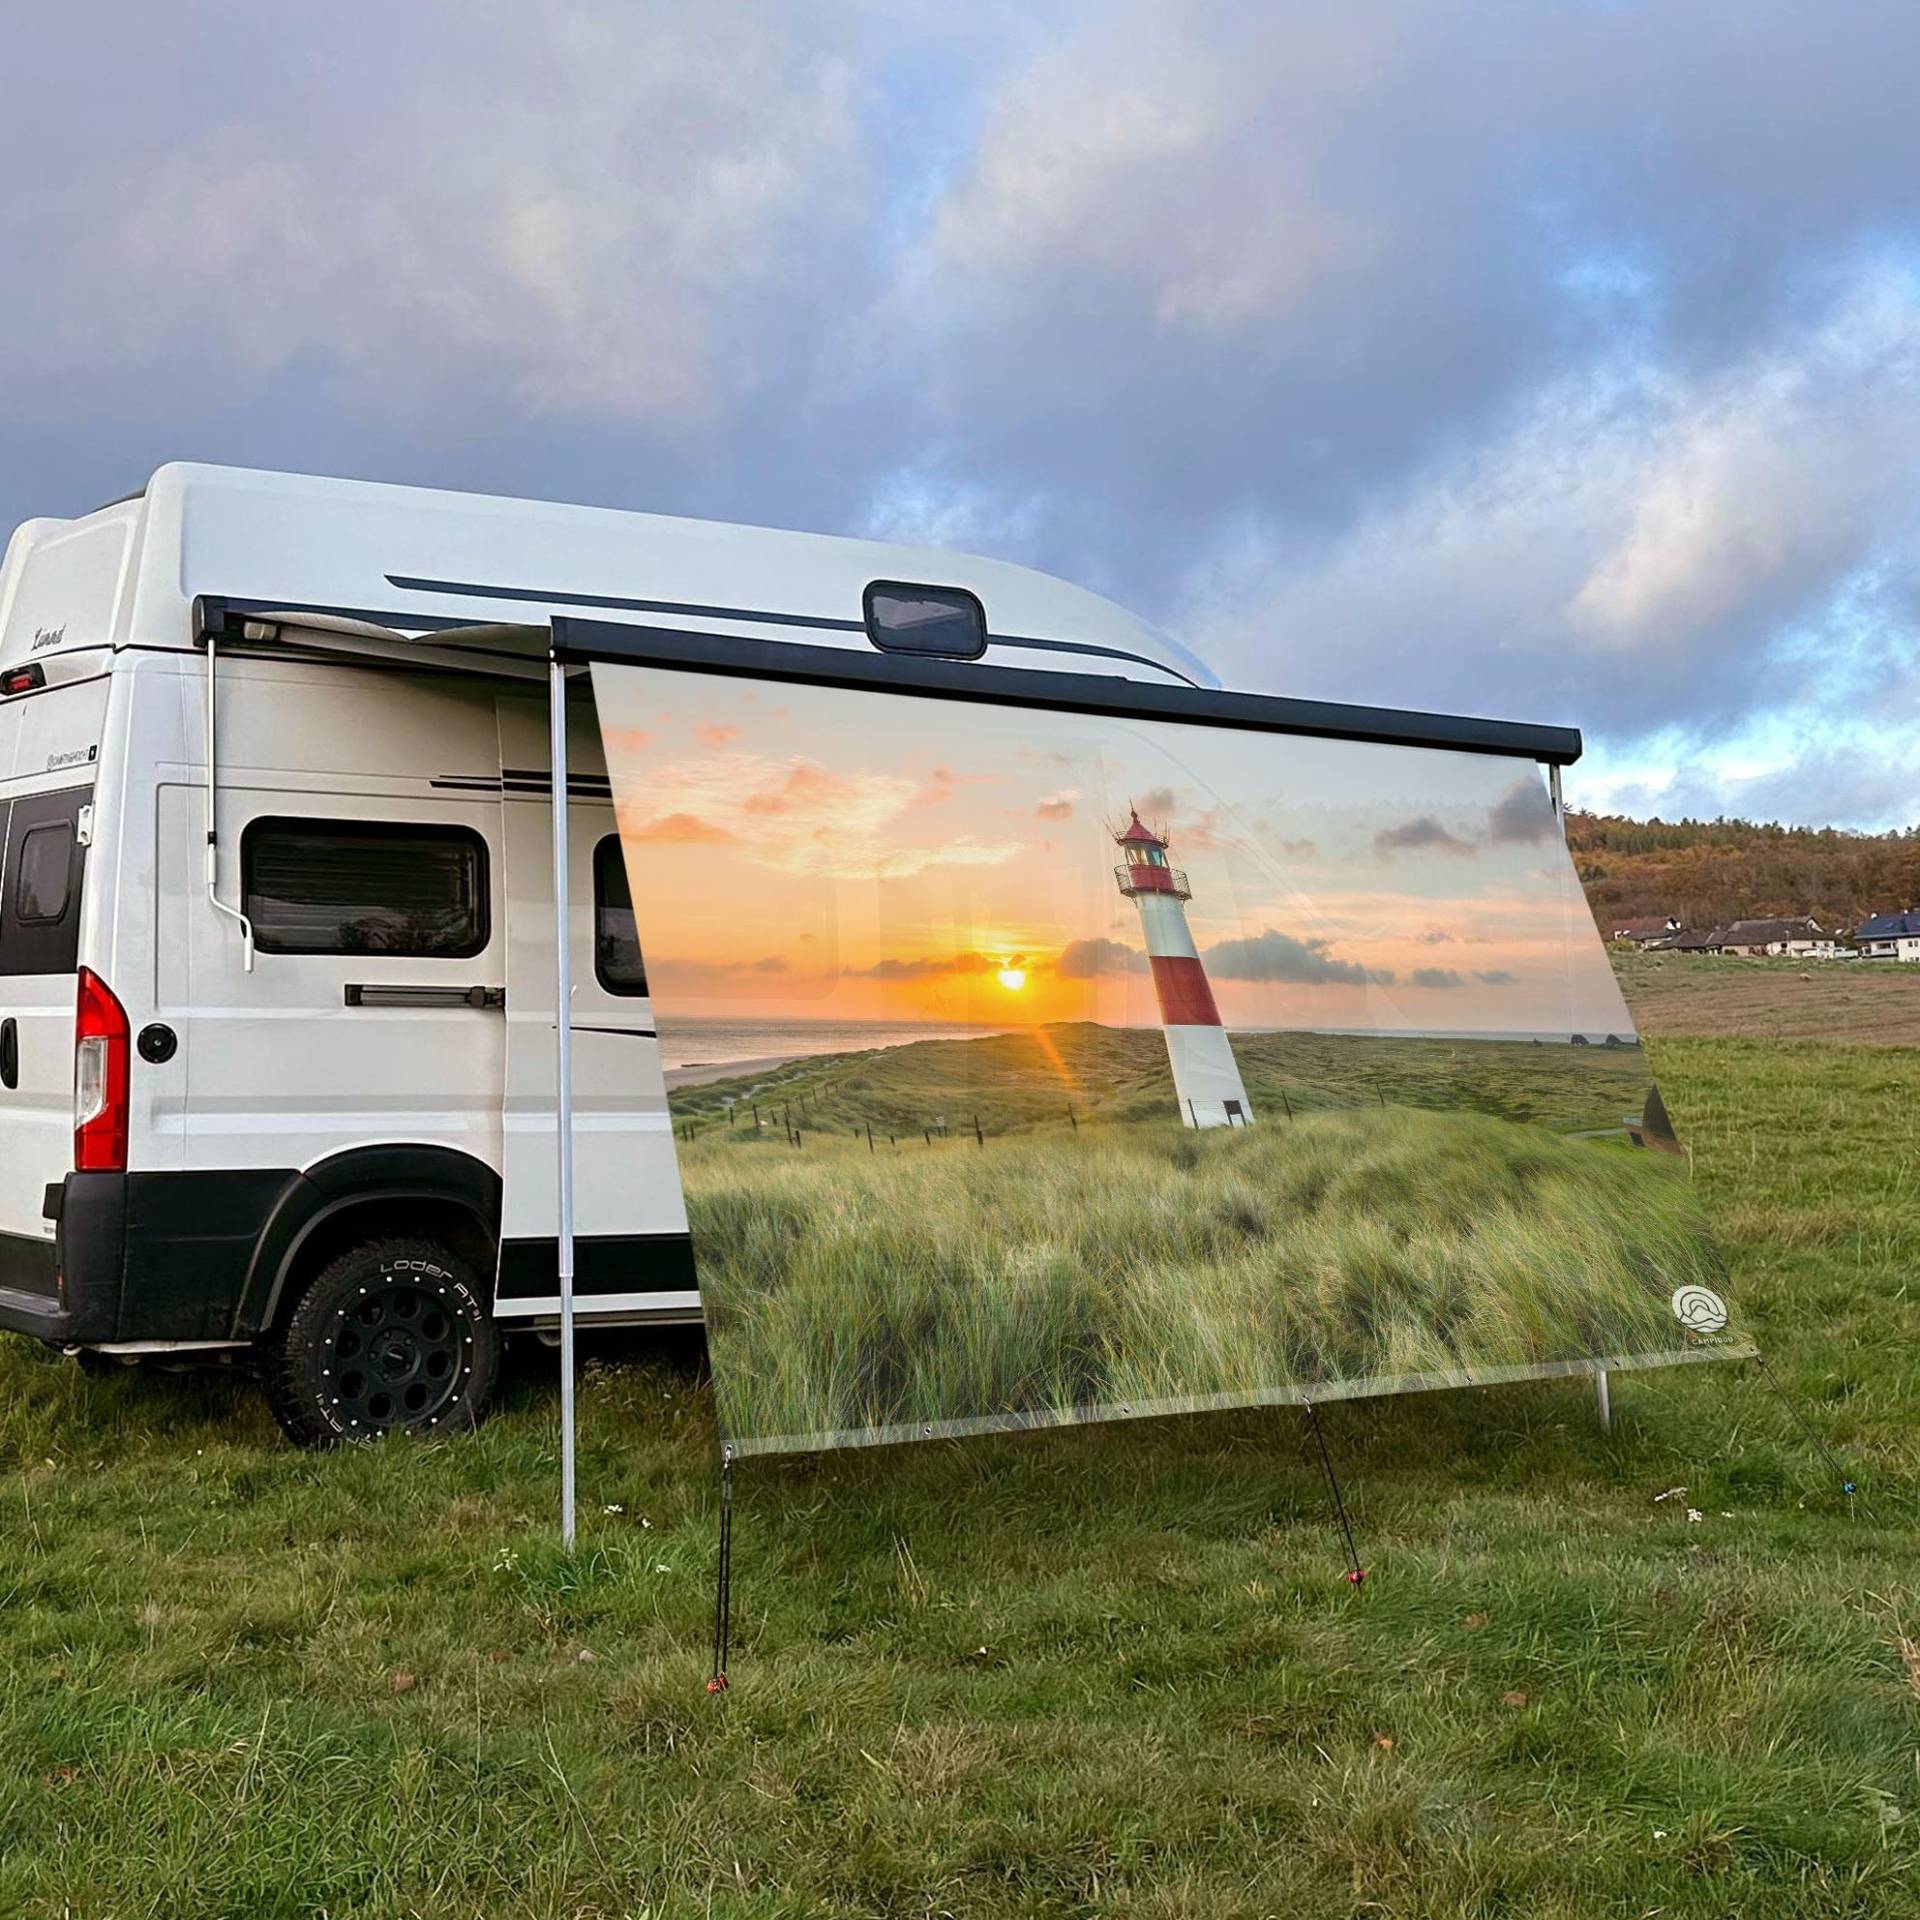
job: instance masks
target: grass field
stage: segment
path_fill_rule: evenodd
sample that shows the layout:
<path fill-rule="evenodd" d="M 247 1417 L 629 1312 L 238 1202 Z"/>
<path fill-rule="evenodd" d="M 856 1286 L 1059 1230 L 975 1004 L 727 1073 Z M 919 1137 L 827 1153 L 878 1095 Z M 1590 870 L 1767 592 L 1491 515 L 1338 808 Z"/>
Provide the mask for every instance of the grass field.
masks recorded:
<path fill-rule="evenodd" d="M 1726 1035 L 1920 1047 L 1920 966 L 1890 962 L 1826 961 L 1620 952 L 1614 962 L 1643 1035 Z"/>
<path fill-rule="evenodd" d="M 713 1410 L 687 1355 L 594 1367 L 582 1389 L 584 1523 L 578 1555 L 557 1550 L 551 1367 L 527 1365 L 496 1422 L 472 1440 L 318 1457 L 286 1452 L 253 1396 L 221 1379 L 93 1380 L 16 1342 L 0 1343 L 0 1914 L 224 1917 L 990 1915 L 1667 1917 L 1910 1916 L 1920 1858 L 1920 1377 L 1916 1370 L 1920 1053 L 1679 1038 L 1651 1050 L 1751 1325 L 1863 1486 L 1854 1516 L 1750 1367 L 1693 1367 L 1621 1381 L 1609 1438 L 1578 1381 L 1360 1402 L 1324 1412 L 1372 1577 L 1349 1589 L 1300 1414 L 1286 1408 L 747 1464 L 738 1471 L 738 1656 L 730 1695 L 704 1697 L 715 1517 Z"/>
<path fill-rule="evenodd" d="M 1494 1379 L 1612 1356 L 1670 1355 L 1685 1344 L 1668 1304 L 1678 1286 L 1724 1284 L 1682 1161 L 1627 1146 L 1618 1122 L 1644 1100 L 1648 1069 L 1637 1048 L 1269 1034 L 1237 1037 L 1234 1048 L 1262 1125 L 1197 1132 L 1179 1124 L 1161 1034 L 1080 1024 L 984 1040 L 942 1040 L 806 1061 L 780 1095 L 779 1126 L 742 1124 L 739 1087 L 719 1082 L 674 1098 L 685 1127 L 679 1154 L 727 1438 L 741 1453 L 1069 1420 L 1094 1411 L 1135 1414 Z"/>

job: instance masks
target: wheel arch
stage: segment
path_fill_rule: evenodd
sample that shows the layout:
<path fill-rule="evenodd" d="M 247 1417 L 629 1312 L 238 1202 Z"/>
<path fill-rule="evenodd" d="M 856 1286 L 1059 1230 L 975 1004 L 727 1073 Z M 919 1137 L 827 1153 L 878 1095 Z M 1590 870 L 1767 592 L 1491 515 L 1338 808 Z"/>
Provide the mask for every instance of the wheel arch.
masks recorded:
<path fill-rule="evenodd" d="M 439 1237 L 473 1265 L 491 1295 L 496 1270 L 502 1187 L 498 1172 L 472 1156 L 444 1146 L 384 1145 L 346 1150 L 308 1167 L 283 1193 L 255 1243 L 236 1320 L 237 1336 L 266 1334 L 278 1325 L 291 1305 L 295 1281 L 359 1241 L 390 1236 Z"/>

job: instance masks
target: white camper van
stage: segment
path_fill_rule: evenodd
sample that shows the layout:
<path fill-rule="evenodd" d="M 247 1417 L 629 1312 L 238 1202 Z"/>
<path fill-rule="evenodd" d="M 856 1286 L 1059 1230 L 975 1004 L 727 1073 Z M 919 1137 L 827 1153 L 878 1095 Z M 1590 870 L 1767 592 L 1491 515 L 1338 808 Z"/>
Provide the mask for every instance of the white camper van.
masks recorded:
<path fill-rule="evenodd" d="M 13 533 L 0 579 L 0 1324 L 72 1351 L 124 1359 L 253 1355 L 282 1426 L 305 1443 L 474 1422 L 485 1409 L 504 1332 L 556 1323 L 555 937 L 546 622 L 580 615 L 674 632 L 1110 676 L 1166 687 L 1214 683 L 1167 637 L 1098 597 L 1013 565 L 848 540 L 386 486 L 178 465 L 161 469 L 141 494 L 74 520 L 32 520 Z M 645 975 L 585 676 L 572 685 L 567 730 L 577 1309 L 583 1322 L 631 1324 L 697 1320 L 698 1305 Z M 975 640 L 956 647 L 951 622 L 912 618 L 920 587 L 984 610 Z"/>

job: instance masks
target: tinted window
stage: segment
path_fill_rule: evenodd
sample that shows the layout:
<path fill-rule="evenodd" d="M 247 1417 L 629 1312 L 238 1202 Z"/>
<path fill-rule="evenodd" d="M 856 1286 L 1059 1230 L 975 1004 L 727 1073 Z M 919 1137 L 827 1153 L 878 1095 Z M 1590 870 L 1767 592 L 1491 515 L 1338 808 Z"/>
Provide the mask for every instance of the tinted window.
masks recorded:
<path fill-rule="evenodd" d="M 978 598 L 965 589 L 877 581 L 868 586 L 864 595 L 865 622 L 870 641 L 882 650 L 963 659 L 979 658 L 988 644 L 984 610 Z"/>
<path fill-rule="evenodd" d="M 248 824 L 242 846 L 244 906 L 261 952 L 293 954 L 374 954 L 461 957 L 480 953 L 489 938 L 486 847 L 479 835 L 467 828 L 335 820 L 260 819 Z"/>
<path fill-rule="evenodd" d="M 0 836 L 5 839 L 0 861 L 0 975 L 71 973 L 77 965 L 82 886 L 86 856 L 77 830 L 81 812 L 91 798 L 90 788 L 18 799 L 9 808 L 0 803 Z"/>
<path fill-rule="evenodd" d="M 596 843 L 593 862 L 596 976 L 604 989 L 616 995 L 644 996 L 648 991 L 627 872 L 618 836 L 609 835 Z"/>
<path fill-rule="evenodd" d="M 21 837 L 18 849 L 13 904 L 14 917 L 22 925 L 52 925 L 63 919 L 71 896 L 71 875 L 74 834 L 72 823 L 63 820 L 30 827 Z"/>

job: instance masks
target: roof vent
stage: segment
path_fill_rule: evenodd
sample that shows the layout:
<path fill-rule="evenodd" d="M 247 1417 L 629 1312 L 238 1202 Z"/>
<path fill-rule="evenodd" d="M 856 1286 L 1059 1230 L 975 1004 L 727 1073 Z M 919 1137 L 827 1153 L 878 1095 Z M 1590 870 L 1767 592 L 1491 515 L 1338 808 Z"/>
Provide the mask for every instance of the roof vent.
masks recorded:
<path fill-rule="evenodd" d="M 954 659 L 977 659 L 987 648 L 988 638 L 984 608 L 978 597 L 966 589 L 879 580 L 868 585 L 863 594 L 864 623 L 871 643 L 881 651 Z"/>

